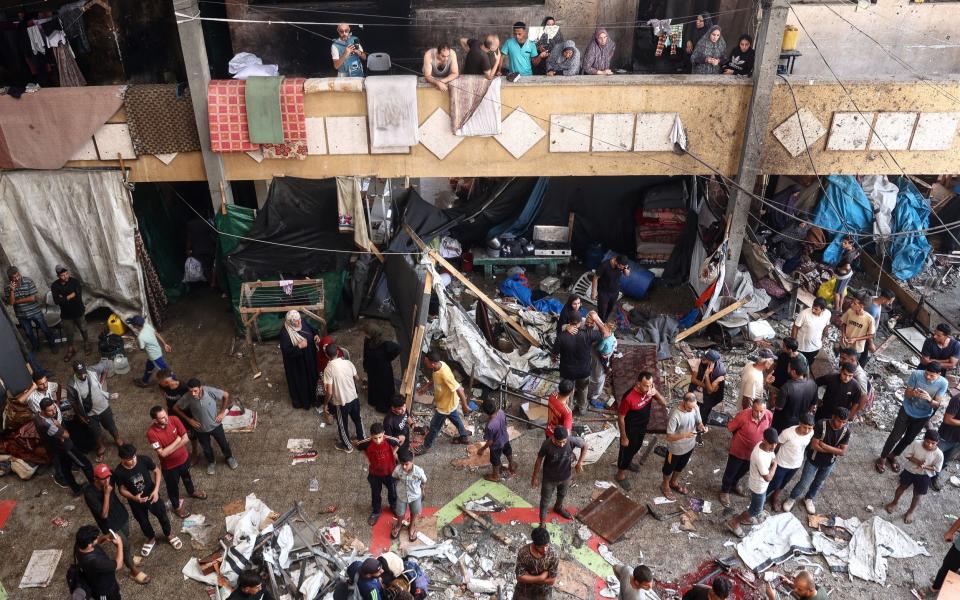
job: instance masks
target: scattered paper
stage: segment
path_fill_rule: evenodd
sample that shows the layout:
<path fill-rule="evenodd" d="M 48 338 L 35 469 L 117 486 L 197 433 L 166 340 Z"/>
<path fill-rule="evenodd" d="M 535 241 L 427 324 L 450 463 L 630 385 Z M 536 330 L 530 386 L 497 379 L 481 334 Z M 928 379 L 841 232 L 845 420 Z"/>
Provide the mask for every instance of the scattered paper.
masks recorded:
<path fill-rule="evenodd" d="M 42 587 L 46 587 L 51 583 L 62 555 L 62 550 L 56 549 L 50 549 L 46 550 L 34 550 L 19 585 L 19 589 Z"/>
<path fill-rule="evenodd" d="M 710 501 L 704 501 L 703 506 L 702 512 L 706 514 L 711 514 L 712 512 L 712 502 Z"/>
<path fill-rule="evenodd" d="M 300 438 L 289 438 L 287 444 L 287 450 L 292 453 L 298 454 L 306 452 L 313 449 L 314 442 L 312 439 Z"/>
<path fill-rule="evenodd" d="M 623 564 L 620 560 L 616 558 L 610 550 L 608 546 L 604 544 L 600 544 L 597 551 L 605 561 L 614 566 L 619 566 Z M 642 560 L 642 557 L 639 559 Z"/>
<path fill-rule="evenodd" d="M 595 482 L 595 487 L 601 489 L 608 489 L 616 486 L 613 482 L 599 480 Z"/>
<path fill-rule="evenodd" d="M 660 497 L 655 497 L 654 500 L 655 505 L 660 505 L 672 503 L 675 503 L 675 500 L 671 500 L 663 496 L 658 496 Z"/>

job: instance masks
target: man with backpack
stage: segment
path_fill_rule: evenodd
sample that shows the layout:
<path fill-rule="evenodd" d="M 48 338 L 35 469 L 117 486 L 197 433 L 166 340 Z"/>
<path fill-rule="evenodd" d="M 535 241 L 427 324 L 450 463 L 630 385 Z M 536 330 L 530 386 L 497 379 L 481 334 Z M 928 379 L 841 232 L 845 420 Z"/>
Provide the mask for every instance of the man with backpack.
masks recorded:
<path fill-rule="evenodd" d="M 78 588 L 84 591 L 84 597 L 94 600 L 122 600 L 116 573 L 123 565 L 123 541 L 115 534 L 101 535 L 96 526 L 85 525 L 79 528 L 75 536 L 75 566 L 67 570 L 68 588 L 73 594 Z M 97 545 L 106 541 L 112 541 L 116 548 L 113 559 Z"/>
<path fill-rule="evenodd" d="M 96 462 L 103 462 L 105 453 L 105 446 L 103 442 L 104 429 L 110 434 L 118 447 L 124 444 L 117 428 L 112 410 L 109 404 L 111 396 L 102 386 L 103 380 L 100 373 L 86 367 L 83 361 L 76 361 L 73 365 L 74 377 L 67 391 L 69 397 L 81 422 L 89 428 L 96 442 Z"/>

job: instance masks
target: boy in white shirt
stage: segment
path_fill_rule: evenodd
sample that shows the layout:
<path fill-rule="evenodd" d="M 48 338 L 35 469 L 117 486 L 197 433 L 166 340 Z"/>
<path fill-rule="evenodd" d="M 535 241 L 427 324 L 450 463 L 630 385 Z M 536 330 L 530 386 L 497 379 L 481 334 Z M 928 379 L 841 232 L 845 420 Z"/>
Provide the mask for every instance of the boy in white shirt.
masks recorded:
<path fill-rule="evenodd" d="M 776 473 L 769 486 L 768 490 L 771 508 L 782 513 L 782 506 L 778 505 L 779 495 L 802 465 L 804 458 L 805 451 L 813 436 L 814 418 L 810 412 L 801 415 L 799 424 L 785 429 L 779 434 L 780 445 L 776 453 L 777 465 Z"/>
<path fill-rule="evenodd" d="M 905 467 L 900 475 L 900 483 L 896 489 L 894 499 L 885 506 L 886 511 L 892 514 L 896 509 L 902 495 L 909 487 L 913 486 L 913 494 L 910 506 L 903 518 L 904 522 L 908 524 L 913 522 L 913 515 L 923 496 L 928 492 L 931 479 L 942 469 L 944 457 L 942 451 L 938 448 L 939 434 L 938 430 L 927 430 L 922 441 L 913 441 L 902 456 L 906 459 Z"/>
<path fill-rule="evenodd" d="M 726 523 L 728 529 L 739 538 L 745 537 L 745 533 L 742 528 L 741 524 L 758 524 L 766 498 L 766 493 L 770 482 L 773 478 L 777 469 L 776 455 L 774 451 L 779 441 L 777 430 L 771 427 L 764 431 L 762 441 L 758 443 L 751 454 L 749 472 L 748 486 L 751 492 L 751 500 L 749 508 Z"/>

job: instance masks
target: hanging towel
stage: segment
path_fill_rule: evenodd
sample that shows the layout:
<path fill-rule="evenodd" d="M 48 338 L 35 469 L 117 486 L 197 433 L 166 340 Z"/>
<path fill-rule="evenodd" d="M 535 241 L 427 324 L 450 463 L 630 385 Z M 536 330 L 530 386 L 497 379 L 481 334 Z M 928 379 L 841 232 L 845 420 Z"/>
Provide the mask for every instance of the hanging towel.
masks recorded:
<path fill-rule="evenodd" d="M 32 25 L 26 29 L 33 54 L 36 55 L 45 54 L 47 48 L 45 39 L 38 25 Z"/>
<path fill-rule="evenodd" d="M 366 218 L 366 213 L 362 191 L 360 177 L 336 177 L 338 208 L 338 228 L 341 233 L 353 232 L 355 245 L 359 248 L 366 250 L 371 246 Z"/>
<path fill-rule="evenodd" d="M 284 142 L 280 100 L 280 87 L 283 81 L 283 77 L 265 77 L 257 76 L 247 78 L 245 89 L 246 110 L 250 141 L 255 144 L 280 144 Z"/>
<path fill-rule="evenodd" d="M 286 78 L 280 86 L 280 100 L 281 118 L 284 143 L 280 144 L 264 144 L 262 148 L 264 157 L 270 159 L 291 159 L 304 160 L 308 153 L 307 145 L 306 120 L 304 106 L 304 78 Z"/>
<path fill-rule="evenodd" d="M 456 136 L 492 136 L 501 134 L 501 77 L 489 80 L 482 76 L 462 76 L 449 86 L 450 94 L 451 126 Z"/>
<path fill-rule="evenodd" d="M 58 66 L 59 83 L 60 87 L 80 87 L 86 85 L 86 81 L 78 66 L 77 62 L 69 45 L 64 44 L 53 46 L 52 50 Z"/>
<path fill-rule="evenodd" d="M 201 149 L 190 91 L 184 87 L 178 95 L 178 86 L 174 84 L 128 85 L 124 96 L 124 108 L 136 155 L 153 154 L 151 155 L 196 151 Z"/>
<path fill-rule="evenodd" d="M 213 80 L 208 87 L 208 104 L 211 150 L 215 152 L 244 152 L 259 150 L 259 145 L 251 143 L 248 128 L 245 97 L 245 81 L 235 80 Z"/>
<path fill-rule="evenodd" d="M 365 82 L 368 120 L 368 126 L 372 148 L 408 147 L 417 145 L 419 124 L 417 104 L 417 77 L 413 75 L 398 75 L 396 76 L 380 76 L 367 78 Z"/>

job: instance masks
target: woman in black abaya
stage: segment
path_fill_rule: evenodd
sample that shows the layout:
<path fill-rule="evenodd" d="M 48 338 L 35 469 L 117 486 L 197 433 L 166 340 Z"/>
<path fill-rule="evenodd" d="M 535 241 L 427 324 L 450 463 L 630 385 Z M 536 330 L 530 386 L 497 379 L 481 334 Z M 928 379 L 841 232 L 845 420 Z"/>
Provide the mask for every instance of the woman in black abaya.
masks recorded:
<path fill-rule="evenodd" d="M 368 321 L 362 328 L 365 336 L 363 351 L 363 368 L 366 373 L 368 388 L 368 403 L 381 413 L 385 413 L 389 411 L 392 399 L 396 392 L 394 374 L 392 363 L 399 355 L 400 351 L 399 345 L 392 341 L 386 340 L 382 328 Z"/>
<path fill-rule="evenodd" d="M 292 310 L 285 315 L 284 328 L 280 335 L 280 347 L 289 391 L 294 408 L 309 410 L 315 399 L 318 376 L 316 362 L 316 349 L 320 339 L 312 327 L 302 320 L 299 312 Z"/>

